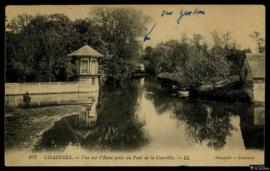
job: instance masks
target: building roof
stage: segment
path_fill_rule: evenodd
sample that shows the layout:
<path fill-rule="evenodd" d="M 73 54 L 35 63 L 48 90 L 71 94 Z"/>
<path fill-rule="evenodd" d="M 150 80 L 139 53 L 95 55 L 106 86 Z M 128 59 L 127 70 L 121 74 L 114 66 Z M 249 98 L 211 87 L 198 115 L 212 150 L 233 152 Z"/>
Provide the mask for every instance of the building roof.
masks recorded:
<path fill-rule="evenodd" d="M 67 55 L 70 56 L 89 56 L 98 57 L 102 57 L 104 56 L 97 51 L 88 45 L 84 45 L 84 46 L 73 52 Z"/>
<path fill-rule="evenodd" d="M 246 53 L 246 59 L 250 67 L 252 74 L 254 78 L 265 78 L 265 53 Z"/>
<path fill-rule="evenodd" d="M 186 78 L 183 74 L 178 72 L 179 73 L 175 73 L 163 72 L 164 73 L 160 73 L 158 76 L 159 78 L 164 79 L 170 80 L 178 83 L 182 85 L 180 86 L 186 87 L 184 86 L 189 86 L 194 85 L 194 82 L 190 79 Z"/>

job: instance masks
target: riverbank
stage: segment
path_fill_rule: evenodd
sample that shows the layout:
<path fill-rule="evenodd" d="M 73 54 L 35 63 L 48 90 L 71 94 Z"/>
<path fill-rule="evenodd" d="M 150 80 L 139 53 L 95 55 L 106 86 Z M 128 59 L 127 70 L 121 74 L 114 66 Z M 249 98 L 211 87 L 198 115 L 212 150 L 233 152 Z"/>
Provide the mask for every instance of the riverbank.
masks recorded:
<path fill-rule="evenodd" d="M 192 98 L 197 98 L 211 100 L 223 101 L 227 102 L 236 103 L 240 102 L 245 103 L 251 103 L 251 100 L 249 96 L 246 92 L 243 91 L 242 86 L 240 82 L 235 83 L 235 84 L 222 87 L 219 87 L 208 90 L 195 89 L 191 91 L 190 96 Z"/>
<path fill-rule="evenodd" d="M 184 91 L 188 90 L 189 97 L 193 99 L 200 99 L 211 100 L 227 102 L 234 103 L 242 102 L 243 103 L 252 103 L 252 100 L 250 96 L 243 90 L 243 86 L 239 79 L 239 76 L 231 76 L 229 80 L 224 80 L 218 81 L 217 80 L 215 88 L 213 85 L 207 84 L 196 85 L 196 84 L 186 80 L 180 79 L 182 78 L 181 74 L 173 73 L 161 73 L 157 78 L 159 83 L 162 87 L 166 88 L 171 92 L 177 95 L 179 95 L 182 89 Z"/>
<path fill-rule="evenodd" d="M 38 139 L 43 132 L 47 130 L 54 125 L 55 122 L 66 116 L 76 114 L 82 109 L 82 105 L 64 105 L 60 106 L 53 106 L 34 108 L 24 109 L 13 107 L 6 107 L 5 116 L 5 147 L 7 151 L 11 148 L 19 148 L 17 149 L 25 148 L 29 148 L 33 146 L 33 145 Z"/>

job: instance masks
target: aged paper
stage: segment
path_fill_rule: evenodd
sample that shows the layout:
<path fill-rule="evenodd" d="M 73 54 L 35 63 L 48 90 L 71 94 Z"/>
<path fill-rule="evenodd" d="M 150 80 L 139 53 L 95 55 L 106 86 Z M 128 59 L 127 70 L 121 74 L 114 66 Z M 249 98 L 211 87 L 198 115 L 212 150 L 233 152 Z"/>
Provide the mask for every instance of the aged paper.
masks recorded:
<path fill-rule="evenodd" d="M 264 164 L 265 80 L 265 7 L 261 5 L 30 5 L 8 5 L 5 10 L 6 19 L 5 64 L 5 166 L 247 166 Z"/>

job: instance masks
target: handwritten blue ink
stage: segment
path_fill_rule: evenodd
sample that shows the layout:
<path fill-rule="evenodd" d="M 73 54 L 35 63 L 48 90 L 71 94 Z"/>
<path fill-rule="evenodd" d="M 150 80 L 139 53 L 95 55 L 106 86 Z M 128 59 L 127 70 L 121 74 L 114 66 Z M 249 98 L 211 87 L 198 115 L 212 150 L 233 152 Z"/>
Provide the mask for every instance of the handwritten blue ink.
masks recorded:
<path fill-rule="evenodd" d="M 163 10 L 161 14 L 161 18 L 162 17 L 166 15 L 172 15 L 173 13 L 173 11 L 169 11 Z"/>
<path fill-rule="evenodd" d="M 186 16 L 190 16 L 192 13 L 192 11 L 189 11 L 181 9 L 179 14 L 180 14 L 177 20 L 177 24 L 179 24 L 182 18 L 182 17 Z"/>
<path fill-rule="evenodd" d="M 144 42 L 148 40 L 150 40 L 150 39 L 149 35 L 145 35 L 144 38 Z"/>
<path fill-rule="evenodd" d="M 184 16 L 199 15 L 205 15 L 205 14 L 204 10 L 201 10 L 196 8 L 196 9 L 192 11 L 188 10 L 185 10 L 181 9 L 179 15 L 178 19 L 177 20 L 177 24 L 179 24 Z"/>
<path fill-rule="evenodd" d="M 144 37 L 144 42 L 151 39 L 150 36 L 151 33 L 155 27 L 157 23 L 155 23 L 151 29 L 148 33 L 148 35 L 147 33 Z"/>
<path fill-rule="evenodd" d="M 204 10 L 201 10 L 196 8 L 193 12 L 193 15 L 198 14 L 200 14 L 205 15 L 205 14 Z"/>

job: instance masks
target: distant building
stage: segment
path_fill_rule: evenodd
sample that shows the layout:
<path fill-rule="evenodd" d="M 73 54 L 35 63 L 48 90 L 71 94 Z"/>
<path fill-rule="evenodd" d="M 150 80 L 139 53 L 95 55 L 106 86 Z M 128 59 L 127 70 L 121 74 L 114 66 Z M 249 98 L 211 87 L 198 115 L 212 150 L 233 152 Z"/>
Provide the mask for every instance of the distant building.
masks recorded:
<path fill-rule="evenodd" d="M 244 91 L 248 93 L 252 102 L 264 102 L 265 100 L 265 53 L 247 53 L 246 56 L 243 61 L 240 71 L 240 78 L 243 84 L 243 87 Z"/>
<path fill-rule="evenodd" d="M 68 55 L 68 56 L 73 58 L 71 60 L 75 65 L 75 67 L 80 80 L 83 79 L 83 80 L 88 79 L 97 79 L 99 75 L 98 70 L 99 65 L 98 64 L 98 59 L 104 56 L 98 52 L 88 45 L 84 45 L 84 46 Z"/>
<path fill-rule="evenodd" d="M 88 102 L 90 98 L 93 98 L 93 104 L 92 109 L 95 109 L 97 103 L 99 88 L 99 79 L 101 75 L 99 71 L 99 64 L 98 60 L 104 56 L 88 45 L 84 45 L 84 46 L 73 52 L 68 55 L 68 57 L 71 57 L 71 61 L 75 66 L 77 74 L 78 77 L 79 75 L 78 88 L 78 92 L 88 92 L 89 94 L 86 100 L 82 95 L 82 93 L 79 93 L 78 98 L 78 102 Z"/>
<path fill-rule="evenodd" d="M 136 68 L 137 66 L 138 70 L 141 70 L 139 71 L 143 72 L 145 71 L 145 67 L 143 63 L 137 63 Z"/>

